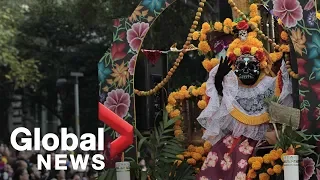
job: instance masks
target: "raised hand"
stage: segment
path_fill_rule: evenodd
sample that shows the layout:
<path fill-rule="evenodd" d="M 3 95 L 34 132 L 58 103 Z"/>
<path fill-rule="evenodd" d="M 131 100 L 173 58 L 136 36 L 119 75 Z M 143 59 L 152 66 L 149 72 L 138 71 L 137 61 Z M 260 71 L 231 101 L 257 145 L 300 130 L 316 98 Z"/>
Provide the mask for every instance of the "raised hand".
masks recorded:
<path fill-rule="evenodd" d="M 224 61 L 222 57 L 221 57 L 219 66 L 217 72 L 217 73 L 215 77 L 215 86 L 217 90 L 219 95 L 222 96 L 223 96 L 222 90 L 223 92 L 222 82 L 225 76 L 230 72 L 232 68 L 231 69 L 232 64 L 228 58 L 229 57 L 225 57 Z"/>

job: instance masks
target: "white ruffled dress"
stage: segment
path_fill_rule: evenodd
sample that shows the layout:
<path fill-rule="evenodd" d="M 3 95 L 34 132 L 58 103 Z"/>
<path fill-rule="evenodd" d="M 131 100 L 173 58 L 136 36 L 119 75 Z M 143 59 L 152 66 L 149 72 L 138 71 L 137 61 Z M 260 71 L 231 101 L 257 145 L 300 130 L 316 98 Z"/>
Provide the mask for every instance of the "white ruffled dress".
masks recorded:
<path fill-rule="evenodd" d="M 221 98 L 218 94 L 214 84 L 214 80 L 219 66 L 217 66 L 210 71 L 206 87 L 207 85 L 206 93 L 210 98 L 208 105 L 201 113 L 197 119 L 198 121 L 206 130 L 203 136 L 203 139 L 210 141 L 212 145 L 216 144 L 223 137 L 228 134 L 232 134 L 232 136 L 236 138 L 242 136 L 258 141 L 265 139 L 265 133 L 269 126 L 267 122 L 259 125 L 249 125 L 241 122 L 230 114 L 235 108 L 243 114 L 250 116 L 260 116 L 266 113 L 268 108 L 264 100 L 273 96 L 277 77 L 264 76 L 255 86 L 249 87 L 241 86 L 238 81 L 238 78 L 232 70 L 225 76 L 222 84 L 223 86 L 223 97 Z M 285 66 L 284 61 L 280 69 L 282 72 L 283 88 L 279 100 L 281 104 L 288 106 L 292 106 L 292 100 L 291 96 L 292 92 L 292 84 Z"/>

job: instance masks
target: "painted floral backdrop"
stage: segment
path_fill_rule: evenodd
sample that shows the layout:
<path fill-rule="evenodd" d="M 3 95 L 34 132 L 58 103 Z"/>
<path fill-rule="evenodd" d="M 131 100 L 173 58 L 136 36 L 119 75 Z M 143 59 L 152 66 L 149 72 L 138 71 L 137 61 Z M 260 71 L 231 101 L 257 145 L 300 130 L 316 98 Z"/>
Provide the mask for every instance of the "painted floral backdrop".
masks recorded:
<path fill-rule="evenodd" d="M 100 102 L 124 119 L 135 126 L 134 89 L 133 83 L 134 81 L 134 75 L 136 60 L 138 55 L 144 38 L 153 22 L 168 6 L 172 4 L 175 0 L 143 0 L 136 8 L 129 18 L 114 19 L 113 24 L 113 29 L 114 27 L 111 49 L 106 52 L 99 62 L 98 65 L 99 92 Z M 132 144 L 126 151 L 124 156 L 135 159 L 136 155 L 136 144 Z M 116 133 L 111 130 L 110 128 L 106 127 L 107 131 L 111 137 L 115 138 Z"/>
<path fill-rule="evenodd" d="M 291 54 L 292 60 L 297 60 L 298 70 L 298 74 L 300 75 L 299 84 L 299 97 L 301 113 L 301 120 L 300 127 L 306 131 L 311 144 L 314 144 L 318 146 L 317 153 L 320 153 L 320 23 L 316 16 L 316 7 L 315 0 L 275 0 L 271 3 L 273 6 L 272 11 L 275 16 L 279 17 L 285 26 L 288 27 L 288 32 L 290 36 L 292 44 L 291 46 L 293 54 Z M 313 179 L 320 179 L 320 167 L 319 156 L 315 155 L 313 159 L 309 158 L 304 160 L 306 164 L 304 180 Z"/>

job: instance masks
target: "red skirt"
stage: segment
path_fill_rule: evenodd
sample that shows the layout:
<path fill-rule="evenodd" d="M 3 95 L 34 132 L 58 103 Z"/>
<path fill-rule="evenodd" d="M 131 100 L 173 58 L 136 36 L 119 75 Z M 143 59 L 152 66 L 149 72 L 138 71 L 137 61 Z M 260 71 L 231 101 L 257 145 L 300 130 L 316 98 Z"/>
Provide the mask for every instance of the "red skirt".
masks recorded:
<path fill-rule="evenodd" d="M 246 173 L 248 169 L 248 160 L 252 155 L 254 151 L 257 141 L 250 139 L 245 137 L 235 138 L 230 135 L 227 135 L 215 144 L 212 148 L 211 152 L 209 152 L 207 157 L 202 167 L 201 166 L 201 171 L 197 175 L 197 180 L 246 180 Z"/>

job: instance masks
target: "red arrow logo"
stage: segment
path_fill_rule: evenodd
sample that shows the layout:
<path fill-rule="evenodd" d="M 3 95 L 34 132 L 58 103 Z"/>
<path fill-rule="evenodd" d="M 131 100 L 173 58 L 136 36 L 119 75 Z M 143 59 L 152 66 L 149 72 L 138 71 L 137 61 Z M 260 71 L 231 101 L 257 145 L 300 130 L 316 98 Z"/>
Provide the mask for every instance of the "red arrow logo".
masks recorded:
<path fill-rule="evenodd" d="M 133 126 L 131 125 L 113 112 L 109 109 L 99 102 L 98 109 L 99 107 L 99 119 L 111 128 L 120 134 L 120 137 L 111 142 L 110 147 L 110 157 L 113 158 L 118 154 L 122 152 L 131 145 L 133 144 L 133 136 L 134 138 L 133 131 Z"/>

